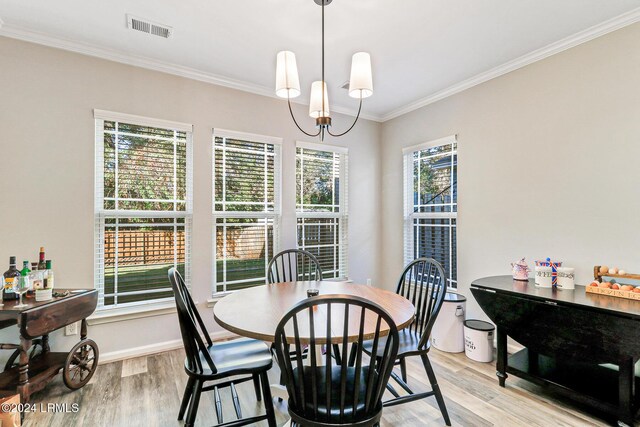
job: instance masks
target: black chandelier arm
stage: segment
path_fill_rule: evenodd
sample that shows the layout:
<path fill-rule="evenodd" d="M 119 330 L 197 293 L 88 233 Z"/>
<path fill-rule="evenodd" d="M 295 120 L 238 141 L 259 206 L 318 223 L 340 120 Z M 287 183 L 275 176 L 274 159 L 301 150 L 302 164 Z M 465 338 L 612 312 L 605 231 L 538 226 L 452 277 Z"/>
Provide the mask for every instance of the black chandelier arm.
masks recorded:
<path fill-rule="evenodd" d="M 315 137 L 320 135 L 322 129 L 319 129 L 317 133 L 313 134 L 307 132 L 301 128 L 296 119 L 292 110 L 290 99 L 291 98 L 287 98 L 290 114 L 295 124 L 301 132 L 310 137 Z"/>
<path fill-rule="evenodd" d="M 361 111 L 363 101 L 361 100 L 363 99 L 361 96 L 360 100 L 359 107 L 356 118 L 349 128 L 345 131 L 341 133 L 337 134 L 331 133 L 330 129 L 328 128 L 327 127 L 327 131 L 331 136 L 336 137 L 340 137 L 346 134 L 351 130 L 352 130 L 359 118 Z"/>

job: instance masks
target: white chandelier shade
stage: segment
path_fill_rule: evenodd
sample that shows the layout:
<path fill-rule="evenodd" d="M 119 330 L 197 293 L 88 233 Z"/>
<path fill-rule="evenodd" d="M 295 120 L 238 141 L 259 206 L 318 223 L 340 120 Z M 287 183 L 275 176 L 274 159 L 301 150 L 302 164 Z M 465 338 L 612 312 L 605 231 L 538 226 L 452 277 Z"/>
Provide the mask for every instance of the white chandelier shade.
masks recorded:
<path fill-rule="evenodd" d="M 291 99 L 299 96 L 301 92 L 300 89 L 299 79 L 295 54 L 289 51 L 280 51 L 277 55 L 276 84 L 276 94 L 278 97 Z"/>
<path fill-rule="evenodd" d="M 360 99 L 370 97 L 373 93 L 373 89 L 371 65 L 371 61 L 369 53 L 363 52 L 358 52 L 353 55 L 350 77 L 349 88 L 349 96 Z"/>
<path fill-rule="evenodd" d="M 330 117 L 329 105 L 329 101 L 327 87 L 326 83 L 321 81 L 316 81 L 312 83 L 309 109 L 309 113 L 310 117 L 314 118 L 323 117 Z"/>

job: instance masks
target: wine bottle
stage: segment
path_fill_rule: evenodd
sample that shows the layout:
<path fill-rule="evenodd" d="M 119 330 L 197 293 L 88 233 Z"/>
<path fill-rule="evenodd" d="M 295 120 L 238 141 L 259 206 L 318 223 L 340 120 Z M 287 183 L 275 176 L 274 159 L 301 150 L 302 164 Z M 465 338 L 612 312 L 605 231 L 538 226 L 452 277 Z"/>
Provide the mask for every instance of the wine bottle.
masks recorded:
<path fill-rule="evenodd" d="M 39 258 L 38 266 L 38 270 L 44 270 L 46 269 L 45 256 L 44 247 L 40 247 Z"/>
<path fill-rule="evenodd" d="M 44 276 L 44 288 L 47 289 L 53 289 L 54 287 L 54 273 L 52 269 L 52 261 L 50 260 L 46 260 L 46 270 Z"/>
<path fill-rule="evenodd" d="M 3 296 L 3 300 L 13 300 L 18 299 L 18 294 L 14 292 L 18 285 L 18 281 L 20 276 L 20 272 L 16 269 L 16 257 L 11 255 L 10 260 L 10 266 L 8 270 L 3 274 L 3 283 L 4 289 Z"/>
<path fill-rule="evenodd" d="M 24 288 L 29 289 L 30 287 L 30 277 L 29 275 L 31 271 L 29 268 L 29 262 L 30 261 L 27 260 L 23 261 L 23 267 L 21 271 L 20 272 L 20 288 Z"/>

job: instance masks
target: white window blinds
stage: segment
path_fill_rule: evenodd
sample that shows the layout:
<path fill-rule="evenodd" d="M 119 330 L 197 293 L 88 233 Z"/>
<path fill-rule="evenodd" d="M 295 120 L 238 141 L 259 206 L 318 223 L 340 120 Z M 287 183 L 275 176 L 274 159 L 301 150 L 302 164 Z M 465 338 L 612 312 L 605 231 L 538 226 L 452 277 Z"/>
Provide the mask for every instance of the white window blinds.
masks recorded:
<path fill-rule="evenodd" d="M 214 293 L 231 291 L 257 285 L 265 284 L 268 262 L 278 250 L 279 242 L 280 200 L 280 163 L 281 139 L 216 129 L 213 138 L 213 209 L 214 229 L 213 233 L 214 271 Z"/>
<path fill-rule="evenodd" d="M 448 286 L 457 287 L 456 232 L 457 210 L 457 143 L 455 135 L 410 148 L 404 149 L 404 201 L 405 205 L 404 226 L 404 260 L 406 264 L 417 258 L 423 257 L 432 258 L 440 262 L 445 270 Z"/>
<path fill-rule="evenodd" d="M 167 276 L 168 267 L 176 267 L 190 284 L 190 242 L 192 211 L 192 129 L 191 125 L 117 113 L 95 110 L 96 137 L 95 246 L 95 280 L 99 293 L 99 308 L 110 308 L 169 300 L 173 295 Z"/>
<path fill-rule="evenodd" d="M 298 142 L 296 149 L 296 205 L 297 227 L 297 246 L 314 254 L 320 262 L 324 278 L 348 278 L 348 208 L 347 203 L 348 173 L 348 151 L 344 148 L 310 143 Z"/>

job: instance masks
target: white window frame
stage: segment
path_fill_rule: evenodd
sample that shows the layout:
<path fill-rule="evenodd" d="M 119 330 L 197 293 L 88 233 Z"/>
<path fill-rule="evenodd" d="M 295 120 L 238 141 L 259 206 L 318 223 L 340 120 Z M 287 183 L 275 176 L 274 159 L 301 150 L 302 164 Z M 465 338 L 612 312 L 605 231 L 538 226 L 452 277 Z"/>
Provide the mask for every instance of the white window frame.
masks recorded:
<path fill-rule="evenodd" d="M 123 113 L 94 109 L 95 133 L 95 190 L 94 213 L 94 286 L 98 291 L 98 303 L 97 312 L 135 313 L 139 311 L 147 311 L 153 307 L 163 307 L 172 306 L 173 297 L 159 298 L 149 300 L 109 305 L 104 306 L 104 244 L 105 222 L 107 218 L 113 218 L 117 220 L 121 218 L 165 218 L 184 219 L 185 241 L 185 283 L 190 289 L 191 283 L 191 245 L 193 206 L 193 126 L 190 124 Z M 114 210 L 104 208 L 104 121 L 109 121 L 181 131 L 186 132 L 186 190 L 185 211 L 178 211 Z M 178 225 L 174 221 L 174 243 Z M 167 278 L 167 289 L 172 289 Z M 177 201 L 174 193 L 174 206 Z M 118 196 L 117 190 L 115 194 L 116 200 Z M 140 295 L 147 291 L 139 291 Z"/>
<path fill-rule="evenodd" d="M 348 148 L 302 141 L 296 141 L 296 160 L 298 156 L 298 148 L 334 153 L 340 155 L 339 180 L 340 185 L 339 204 L 339 212 L 310 212 L 304 210 L 304 204 L 301 208 L 296 201 L 296 242 L 300 241 L 297 235 L 298 219 L 329 218 L 337 220 L 339 224 L 339 235 L 335 237 L 338 241 L 336 245 L 338 249 L 338 277 L 326 280 L 349 280 L 348 233 L 348 224 L 349 220 L 348 209 L 348 164 L 349 160 L 348 155 Z M 298 249 L 305 249 L 310 247 L 297 245 Z M 304 169 L 302 164 L 302 168 L 301 175 Z"/>
<path fill-rule="evenodd" d="M 403 149 L 403 156 L 404 178 L 403 182 L 404 204 L 404 240 L 403 244 L 404 250 L 404 263 L 406 265 L 417 258 L 415 243 L 413 238 L 414 232 L 414 221 L 421 219 L 449 219 L 455 221 L 456 235 L 457 241 L 457 199 L 455 204 L 456 209 L 451 208 L 448 212 L 414 212 L 414 178 L 413 173 L 414 153 L 427 149 L 433 148 L 446 145 L 455 145 L 456 149 L 449 152 L 457 156 L 458 149 L 457 142 L 457 134 L 445 137 L 408 147 Z M 452 227 L 449 225 L 449 265 L 452 266 L 453 254 L 453 244 Z M 449 276 L 446 278 L 447 286 L 451 288 L 457 288 L 457 273 L 456 280 L 453 280 L 453 269 L 450 267 Z M 456 187 L 457 185 L 457 172 L 456 174 Z M 453 165 L 453 155 L 452 156 L 452 167 Z M 451 173 L 453 174 L 453 166 Z"/>
<path fill-rule="evenodd" d="M 216 298 L 232 292 L 227 290 L 227 281 L 223 280 L 222 284 L 223 290 L 218 292 L 217 273 L 217 261 L 216 224 L 218 218 L 253 218 L 271 220 L 273 229 L 273 255 L 279 252 L 280 248 L 281 197 L 282 181 L 282 138 L 237 131 L 214 128 L 212 138 L 212 206 L 212 256 L 212 297 Z M 216 149 L 215 142 L 216 138 L 225 138 L 248 141 L 254 143 L 270 144 L 274 145 L 274 211 L 267 212 L 216 211 L 215 188 L 216 165 L 214 158 Z M 268 276 L 267 267 L 268 262 L 265 262 L 265 285 Z"/>

